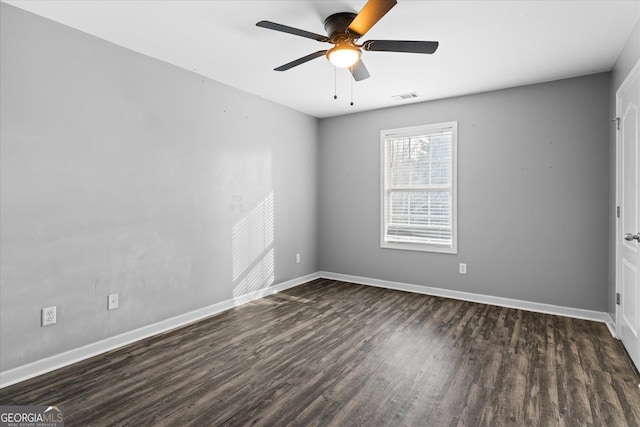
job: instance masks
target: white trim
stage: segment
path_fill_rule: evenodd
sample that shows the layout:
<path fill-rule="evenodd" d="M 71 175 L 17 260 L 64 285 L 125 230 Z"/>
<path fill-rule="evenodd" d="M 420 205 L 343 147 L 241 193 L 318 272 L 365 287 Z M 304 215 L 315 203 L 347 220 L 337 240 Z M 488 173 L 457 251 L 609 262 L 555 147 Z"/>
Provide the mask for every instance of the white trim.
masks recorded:
<path fill-rule="evenodd" d="M 597 311 L 520 300 L 438 288 L 356 276 L 321 271 L 318 277 L 364 285 L 442 297 L 510 308 L 587 320 L 605 323 L 613 337 L 616 338 L 615 327 L 609 313 Z"/>
<path fill-rule="evenodd" d="M 620 339 L 617 330 L 616 324 L 610 314 L 611 313 L 604 313 L 605 315 L 605 319 L 604 321 L 609 330 L 609 331 L 613 338 L 618 339 Z"/>
<path fill-rule="evenodd" d="M 198 321 L 251 301 L 298 286 L 319 278 L 323 278 L 365 285 L 474 302 L 588 320 L 605 323 L 613 337 L 617 338 L 614 321 L 608 313 L 553 305 L 437 288 L 321 271 L 271 286 L 267 288 L 205 307 L 183 314 L 78 348 L 12 369 L 0 373 L 0 389 L 89 358 L 164 332 Z"/>
<path fill-rule="evenodd" d="M 0 373 L 0 388 L 2 388 L 69 365 L 161 333 L 195 322 L 257 299 L 292 288 L 316 279 L 320 277 L 318 273 L 314 273 L 271 286 L 254 292 L 217 303 L 186 313 L 109 338 L 74 349 L 21 366 Z"/>
<path fill-rule="evenodd" d="M 616 127 L 615 132 L 616 163 L 615 165 L 615 192 L 616 198 L 615 203 L 617 207 L 621 206 L 620 201 L 621 201 L 622 167 L 621 133 Z M 615 221 L 615 291 L 614 300 L 619 292 L 621 294 L 621 272 L 622 266 L 621 262 L 620 249 L 622 234 L 620 227 L 620 218 L 616 216 Z M 621 119 L 621 93 L 630 83 L 635 75 L 640 73 L 640 57 L 634 66 L 625 78 L 616 91 L 615 108 L 616 118 Z M 620 329 L 621 325 L 620 319 L 621 315 L 620 305 L 615 303 L 615 325 L 616 336 L 619 337 L 621 333 Z"/>
<path fill-rule="evenodd" d="M 458 132 L 458 121 L 452 121 L 394 129 L 380 130 L 380 247 L 384 249 L 390 249 L 449 254 L 457 254 L 457 243 L 458 239 L 457 230 L 457 196 Z M 419 135 L 439 134 L 443 129 L 450 129 L 452 134 L 451 173 L 451 219 L 452 243 L 450 247 L 433 244 L 410 242 L 386 242 L 385 237 L 385 220 L 387 209 L 385 202 L 388 194 L 386 179 L 387 170 L 386 157 L 386 138 L 395 138 Z"/>

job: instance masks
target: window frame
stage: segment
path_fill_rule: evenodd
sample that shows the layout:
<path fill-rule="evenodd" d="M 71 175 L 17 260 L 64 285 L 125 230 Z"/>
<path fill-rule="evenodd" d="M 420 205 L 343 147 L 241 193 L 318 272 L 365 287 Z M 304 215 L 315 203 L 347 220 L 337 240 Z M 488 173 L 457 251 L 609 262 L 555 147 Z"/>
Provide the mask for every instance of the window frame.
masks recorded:
<path fill-rule="evenodd" d="M 457 153 L 458 139 L 458 121 L 453 121 L 443 122 L 409 127 L 381 130 L 380 135 L 380 247 L 384 249 L 394 249 L 437 253 L 450 254 L 457 254 L 457 242 L 458 238 L 457 225 L 457 169 L 458 157 Z M 386 241 L 385 227 L 387 214 L 387 195 L 390 191 L 387 187 L 387 154 L 386 143 L 387 139 L 413 136 L 437 133 L 440 129 L 452 132 L 451 160 L 451 226 L 452 232 L 451 247 L 432 243 Z"/>

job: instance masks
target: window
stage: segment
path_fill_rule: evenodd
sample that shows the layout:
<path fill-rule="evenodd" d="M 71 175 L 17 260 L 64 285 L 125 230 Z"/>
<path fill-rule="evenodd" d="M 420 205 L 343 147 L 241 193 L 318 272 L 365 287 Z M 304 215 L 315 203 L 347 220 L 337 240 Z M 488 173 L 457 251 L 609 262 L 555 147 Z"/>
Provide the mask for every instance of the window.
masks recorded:
<path fill-rule="evenodd" d="M 457 122 L 442 123 L 401 129 L 385 130 L 381 131 L 382 187 L 382 228 L 381 247 L 387 248 L 448 253 L 457 253 L 456 170 L 457 140 Z"/>

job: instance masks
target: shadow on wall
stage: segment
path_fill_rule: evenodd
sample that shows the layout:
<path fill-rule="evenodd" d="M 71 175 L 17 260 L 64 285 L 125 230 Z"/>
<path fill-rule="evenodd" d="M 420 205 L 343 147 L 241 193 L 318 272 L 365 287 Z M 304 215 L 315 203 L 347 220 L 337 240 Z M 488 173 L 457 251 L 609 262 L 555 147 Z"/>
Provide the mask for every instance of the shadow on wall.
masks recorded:
<path fill-rule="evenodd" d="M 232 233 L 232 251 L 233 279 L 234 287 L 233 292 L 234 304 L 239 305 L 243 304 L 256 297 L 250 297 L 253 293 L 266 290 L 275 280 L 274 237 L 274 195 L 272 190 L 258 205 L 233 226 Z"/>

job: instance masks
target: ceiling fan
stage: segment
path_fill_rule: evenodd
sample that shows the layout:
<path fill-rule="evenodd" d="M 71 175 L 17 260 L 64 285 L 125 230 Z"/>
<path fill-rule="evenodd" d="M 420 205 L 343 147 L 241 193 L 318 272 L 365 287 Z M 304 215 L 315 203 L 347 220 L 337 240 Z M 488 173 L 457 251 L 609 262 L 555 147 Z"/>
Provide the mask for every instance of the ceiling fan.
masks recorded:
<path fill-rule="evenodd" d="M 397 0 L 369 0 L 358 14 L 343 12 L 330 15 L 324 20 L 324 27 L 328 36 L 318 34 L 269 21 L 260 21 L 256 25 L 260 27 L 283 32 L 315 40 L 335 44 L 332 48 L 315 52 L 297 59 L 274 69 L 276 71 L 285 71 L 321 56 L 326 56 L 332 64 L 338 67 L 348 68 L 356 81 L 367 79 L 370 75 L 361 58 L 361 50 L 431 54 L 435 52 L 438 47 L 439 43 L 434 41 L 380 40 L 369 40 L 359 45 L 355 42 L 367 33 L 387 12 L 397 4 Z"/>

